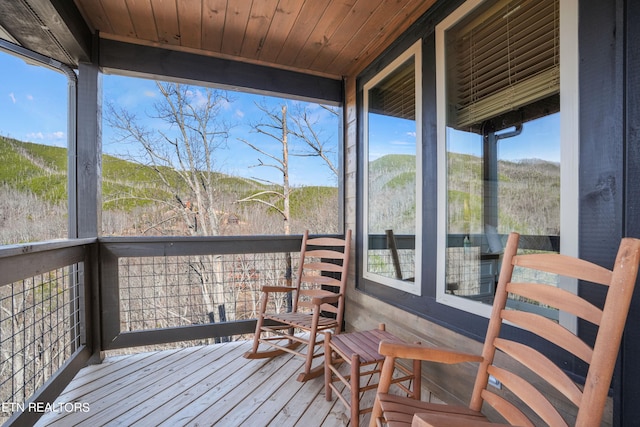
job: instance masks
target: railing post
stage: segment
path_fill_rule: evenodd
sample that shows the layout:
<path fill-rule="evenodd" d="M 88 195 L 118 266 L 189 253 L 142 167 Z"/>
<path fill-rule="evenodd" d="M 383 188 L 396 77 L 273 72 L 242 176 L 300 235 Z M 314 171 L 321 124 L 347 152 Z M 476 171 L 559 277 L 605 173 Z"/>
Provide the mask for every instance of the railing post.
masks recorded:
<path fill-rule="evenodd" d="M 99 330 L 100 351 L 104 351 L 112 341 L 114 341 L 121 331 L 120 318 L 120 298 L 118 257 L 102 246 L 99 251 L 101 260 L 100 277 L 100 283 L 97 303 L 99 308 L 96 318 L 97 328 L 93 328 Z"/>

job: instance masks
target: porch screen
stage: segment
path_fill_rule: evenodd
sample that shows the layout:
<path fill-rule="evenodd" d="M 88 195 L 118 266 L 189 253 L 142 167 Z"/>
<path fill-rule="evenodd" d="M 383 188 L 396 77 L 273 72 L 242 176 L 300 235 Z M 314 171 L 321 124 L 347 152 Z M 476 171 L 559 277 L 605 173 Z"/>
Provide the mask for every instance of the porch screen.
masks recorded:
<path fill-rule="evenodd" d="M 474 13 L 446 32 L 446 48 L 449 53 L 447 61 L 447 96 L 448 102 L 447 126 L 458 129 L 478 128 L 483 121 L 500 116 L 506 112 L 526 107 L 527 120 L 543 114 L 535 110 L 545 110 L 535 103 L 559 92 L 559 6 L 557 0 L 511 0 L 494 3 L 481 13 Z"/>

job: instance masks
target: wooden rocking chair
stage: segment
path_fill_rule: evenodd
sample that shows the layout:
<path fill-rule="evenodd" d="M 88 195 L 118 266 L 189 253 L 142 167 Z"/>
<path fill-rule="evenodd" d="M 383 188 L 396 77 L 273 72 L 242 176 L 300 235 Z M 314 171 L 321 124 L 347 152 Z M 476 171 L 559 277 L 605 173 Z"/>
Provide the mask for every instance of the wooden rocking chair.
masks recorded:
<path fill-rule="evenodd" d="M 269 358 L 288 352 L 305 358 L 305 370 L 297 376 L 297 381 L 305 381 L 323 374 L 324 363 L 312 368 L 313 359 L 323 356 L 323 352 L 316 352 L 316 346 L 322 348 L 324 332 L 330 330 L 335 334 L 340 333 L 343 321 L 345 291 L 350 253 L 351 231 L 347 231 L 344 239 L 323 237 L 310 239 L 306 230 L 303 237 L 298 270 L 294 287 L 280 286 L 264 286 L 252 350 L 243 355 L 248 359 Z M 271 293 L 292 293 L 292 312 L 280 313 L 268 312 Z M 259 350 L 260 343 L 270 347 L 265 350 Z M 306 344 L 306 348 L 296 349 L 302 344 Z"/>
<path fill-rule="evenodd" d="M 407 426 L 487 426 L 492 425 L 481 412 L 483 404 L 491 406 L 510 425 L 529 426 L 539 425 L 566 426 L 575 422 L 565 420 L 544 393 L 535 387 L 545 383 L 548 391 L 554 389 L 565 397 L 577 407 L 576 426 L 593 426 L 600 425 L 636 279 L 640 257 L 640 239 L 622 238 L 613 271 L 579 259 L 557 254 L 516 255 L 519 236 L 514 233 L 509 236 L 482 355 L 468 355 L 456 352 L 416 345 L 381 342 L 379 352 L 386 356 L 370 425 Z M 418 359 L 445 363 L 480 362 L 469 406 L 433 404 L 388 394 L 391 372 L 396 358 Z M 588 367 L 584 388 L 576 385 L 563 370 L 538 351 L 525 343 L 512 341 L 500 336 L 502 322 L 507 322 L 551 342 L 585 363 Z M 605 286 L 606 299 L 602 309 L 575 295 L 552 285 L 512 282 L 512 274 L 515 266 L 519 268 L 548 272 Z M 505 308 L 508 294 L 513 294 L 572 314 L 599 328 L 593 347 L 556 322 L 537 314 Z M 487 385 L 490 375 L 501 383 L 502 390 Z M 496 351 L 501 352 L 500 366 L 493 364 Z"/>

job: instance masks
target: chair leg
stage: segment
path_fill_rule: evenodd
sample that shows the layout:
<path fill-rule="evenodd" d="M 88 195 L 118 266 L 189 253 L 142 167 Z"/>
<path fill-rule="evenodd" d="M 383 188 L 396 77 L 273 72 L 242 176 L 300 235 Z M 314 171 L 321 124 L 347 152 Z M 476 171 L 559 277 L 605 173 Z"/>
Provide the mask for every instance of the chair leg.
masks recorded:
<path fill-rule="evenodd" d="M 251 351 L 246 352 L 243 356 L 248 359 L 271 358 L 285 353 L 285 351 L 280 349 L 267 351 L 258 351 L 259 348 L 262 329 L 264 322 L 264 315 L 268 300 L 268 295 L 264 293 L 261 304 L 261 310 L 258 316 L 254 335 L 254 339 Z M 291 343 L 290 339 L 290 344 L 288 347 L 294 348 L 298 343 Z"/>
<path fill-rule="evenodd" d="M 413 383 L 413 398 L 418 401 L 421 400 L 421 360 L 413 360 L 413 376 L 414 374 Z"/>
<path fill-rule="evenodd" d="M 374 405 L 372 409 L 369 427 L 376 427 L 378 418 L 382 417 L 383 413 L 378 395 L 380 393 L 387 393 L 390 387 L 393 373 L 395 368 L 395 357 L 387 356 L 384 361 L 383 364 L 375 400 Z"/>
<path fill-rule="evenodd" d="M 254 335 L 254 339 L 251 353 L 257 353 L 258 350 L 261 333 L 262 326 L 264 319 L 263 315 L 259 315 L 257 319 L 256 329 Z"/>
<path fill-rule="evenodd" d="M 315 349 L 316 348 L 315 339 L 309 341 L 307 351 L 304 371 L 297 376 L 297 381 L 301 382 L 305 382 L 309 380 L 324 375 L 324 362 L 312 369 L 311 367 L 313 362 Z M 315 337 L 315 333 L 313 336 Z"/>
<path fill-rule="evenodd" d="M 298 381 L 303 382 L 316 377 L 323 375 L 324 371 L 324 363 L 313 369 L 311 368 L 313 362 L 317 339 L 319 318 L 319 307 L 315 306 L 313 313 L 313 318 L 309 335 L 309 340 L 307 346 L 307 351 L 304 372 L 300 374 L 297 378 Z"/>
<path fill-rule="evenodd" d="M 260 304 L 260 311 L 257 320 L 252 349 L 252 353 L 257 353 L 263 324 L 264 320 L 264 315 L 268 302 L 268 293 L 263 293 Z"/>
<path fill-rule="evenodd" d="M 325 397 L 327 401 L 332 401 L 332 388 L 331 390 L 332 374 L 331 365 L 333 364 L 331 348 L 330 347 L 330 342 L 331 334 L 328 332 L 324 332 L 324 370 L 325 392 Z"/>
<path fill-rule="evenodd" d="M 350 377 L 351 386 L 350 384 L 351 403 L 350 407 L 351 411 L 351 419 L 350 426 L 355 427 L 359 427 L 359 411 L 360 389 L 360 356 L 357 354 L 353 354 L 351 362 L 351 373 L 350 371 L 351 379 Z"/>

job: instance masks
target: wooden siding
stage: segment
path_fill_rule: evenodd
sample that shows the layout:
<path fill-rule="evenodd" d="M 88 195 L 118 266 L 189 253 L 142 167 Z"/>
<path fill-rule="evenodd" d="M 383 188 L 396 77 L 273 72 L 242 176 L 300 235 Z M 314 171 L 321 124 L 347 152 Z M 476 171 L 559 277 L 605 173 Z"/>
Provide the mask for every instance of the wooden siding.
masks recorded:
<path fill-rule="evenodd" d="M 435 0 L 363 0 L 350 2 L 331 0 L 278 1 L 274 0 L 202 0 L 180 1 L 175 0 L 117 1 L 74 0 L 91 32 L 98 32 L 101 38 L 165 48 L 272 66 L 336 78 L 357 73 L 388 46 L 433 4 Z"/>
<path fill-rule="evenodd" d="M 241 356 L 250 348 L 250 340 L 222 344 L 108 357 L 102 363 L 84 368 L 59 396 L 54 407 L 64 408 L 63 403 L 74 402 L 85 404 L 85 410 L 48 412 L 38 421 L 37 426 L 90 425 L 94 427 L 106 425 L 134 425 L 175 426 L 179 425 L 272 426 L 308 425 L 313 426 L 348 426 L 348 417 L 342 404 L 337 398 L 327 403 L 324 392 L 324 381 L 323 377 L 301 383 L 294 379 L 303 367 L 304 360 L 287 354 L 273 359 L 247 360 Z M 369 422 L 362 415 L 361 422 Z"/>

